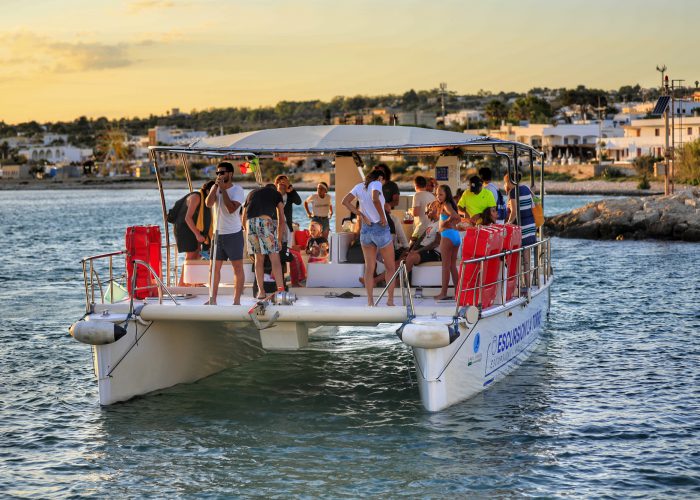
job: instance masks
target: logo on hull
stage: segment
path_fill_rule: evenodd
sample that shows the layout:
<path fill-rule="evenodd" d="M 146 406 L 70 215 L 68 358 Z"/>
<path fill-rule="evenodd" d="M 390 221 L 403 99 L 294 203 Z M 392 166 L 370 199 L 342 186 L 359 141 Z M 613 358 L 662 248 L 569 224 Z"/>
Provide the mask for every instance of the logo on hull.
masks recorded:
<path fill-rule="evenodd" d="M 531 338 L 534 338 L 533 333 L 542 325 L 542 310 L 535 312 L 531 317 L 515 327 L 507 331 L 494 336 L 493 339 L 487 349 L 485 367 L 485 377 L 503 367 L 511 361 L 526 347 L 530 344 Z"/>

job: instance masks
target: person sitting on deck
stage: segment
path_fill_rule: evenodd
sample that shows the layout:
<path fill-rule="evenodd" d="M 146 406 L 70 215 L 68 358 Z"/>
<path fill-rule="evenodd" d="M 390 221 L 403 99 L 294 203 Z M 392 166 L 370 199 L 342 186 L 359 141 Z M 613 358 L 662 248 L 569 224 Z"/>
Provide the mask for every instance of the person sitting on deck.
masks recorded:
<path fill-rule="evenodd" d="M 428 205 L 436 199 L 433 193 L 428 190 L 427 185 L 428 187 L 427 179 L 422 176 L 417 176 L 414 180 L 415 193 L 412 204 L 411 214 L 418 219 L 418 223 L 416 225 L 411 238 L 415 241 L 423 233 L 425 229 L 430 223 L 429 219 L 426 214 L 427 213 L 426 209 Z"/>
<path fill-rule="evenodd" d="M 402 258 L 405 262 L 407 272 L 410 273 L 414 266 L 427 262 L 437 262 L 441 261 L 439 249 L 441 238 L 439 231 L 439 224 L 438 220 L 439 204 L 437 201 L 432 201 L 425 209 L 425 213 L 427 217 L 428 223 L 424 226 L 424 230 L 415 242 L 413 242 L 407 253 Z M 374 285 L 375 287 L 385 281 L 385 271 L 374 277 Z"/>
<path fill-rule="evenodd" d="M 308 263 L 327 263 L 329 255 L 329 244 L 327 239 L 323 236 L 322 227 L 320 223 L 313 221 L 310 225 L 309 229 L 310 235 L 305 251 L 309 258 Z"/>
<path fill-rule="evenodd" d="M 328 193 L 328 185 L 324 182 L 320 182 L 317 186 L 317 191 L 308 197 L 304 202 L 304 207 L 309 218 L 314 222 L 320 224 L 323 238 L 328 239 L 330 230 L 330 218 L 333 214 L 332 202 L 331 197 Z M 312 207 L 310 211 L 309 207 L 310 203 Z"/>
<path fill-rule="evenodd" d="M 473 217 L 482 213 L 487 208 L 492 207 L 496 207 L 496 201 L 491 191 L 487 189 L 483 189 L 483 182 L 479 176 L 472 176 L 469 180 L 469 190 L 464 192 L 457 204 L 458 209 L 461 214 L 467 217 Z"/>

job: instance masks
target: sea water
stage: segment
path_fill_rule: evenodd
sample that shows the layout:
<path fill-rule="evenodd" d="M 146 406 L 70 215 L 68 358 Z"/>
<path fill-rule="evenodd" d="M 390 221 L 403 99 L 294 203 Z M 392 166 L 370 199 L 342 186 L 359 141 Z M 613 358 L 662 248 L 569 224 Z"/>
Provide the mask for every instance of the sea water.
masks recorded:
<path fill-rule="evenodd" d="M 692 244 L 645 241 L 603 242 L 557 239 L 553 243 L 555 279 L 544 341 L 533 356 L 514 373 L 477 397 L 435 414 L 424 410 L 419 401 L 410 351 L 395 338 L 393 327 L 332 329 L 312 338 L 309 351 L 265 354 L 261 359 L 202 380 L 105 408 L 99 406 L 89 347 L 73 340 L 66 329 L 85 312 L 80 257 L 122 248 L 126 225 L 162 222 L 156 190 L 0 191 L 0 462 L 0 496 L 68 497 L 145 496 L 164 498 L 180 497 L 275 496 L 328 497 L 559 496 L 668 497 L 700 495 L 700 247 Z M 546 213 L 561 212 L 601 197 L 547 197 Z M 185 192 L 168 191 L 168 206 Z M 305 225 L 305 215 L 300 208 L 294 217 Z"/>

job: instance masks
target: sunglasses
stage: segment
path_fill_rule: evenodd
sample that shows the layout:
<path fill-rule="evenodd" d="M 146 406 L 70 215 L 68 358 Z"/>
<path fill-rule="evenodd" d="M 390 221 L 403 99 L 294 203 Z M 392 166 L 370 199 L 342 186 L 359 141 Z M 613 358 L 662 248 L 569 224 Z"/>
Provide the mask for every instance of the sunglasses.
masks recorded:
<path fill-rule="evenodd" d="M 217 171 L 216 174 L 217 176 L 224 175 L 230 172 L 226 171 Z"/>

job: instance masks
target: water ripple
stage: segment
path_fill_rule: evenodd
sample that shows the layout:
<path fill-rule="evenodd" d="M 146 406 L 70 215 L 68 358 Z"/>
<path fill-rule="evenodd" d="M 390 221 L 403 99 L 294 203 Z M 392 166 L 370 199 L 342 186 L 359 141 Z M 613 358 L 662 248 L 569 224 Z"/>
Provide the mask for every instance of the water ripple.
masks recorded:
<path fill-rule="evenodd" d="M 436 414 L 426 413 L 419 403 L 410 352 L 397 342 L 392 327 L 326 329 L 316 335 L 305 353 L 270 353 L 259 360 L 192 384 L 105 408 L 99 408 L 89 348 L 72 341 L 65 330 L 84 308 L 78 260 L 84 255 L 121 247 L 125 225 L 160 221 L 158 202 L 139 191 L 64 191 L 49 203 L 28 202 L 18 193 L 0 192 L 0 238 L 14 243 L 0 263 L 0 409 L 0 491 L 9 496 L 64 497 L 147 496 L 151 497 L 232 496 L 309 497 L 413 496 L 672 497 L 700 495 L 700 362 L 700 293 L 697 245 L 659 242 L 594 242 L 556 239 L 554 248 L 556 279 L 545 341 L 529 362 L 486 393 Z M 562 211 L 589 198 L 550 197 L 548 213 Z M 169 192 L 170 205 L 183 192 Z"/>

